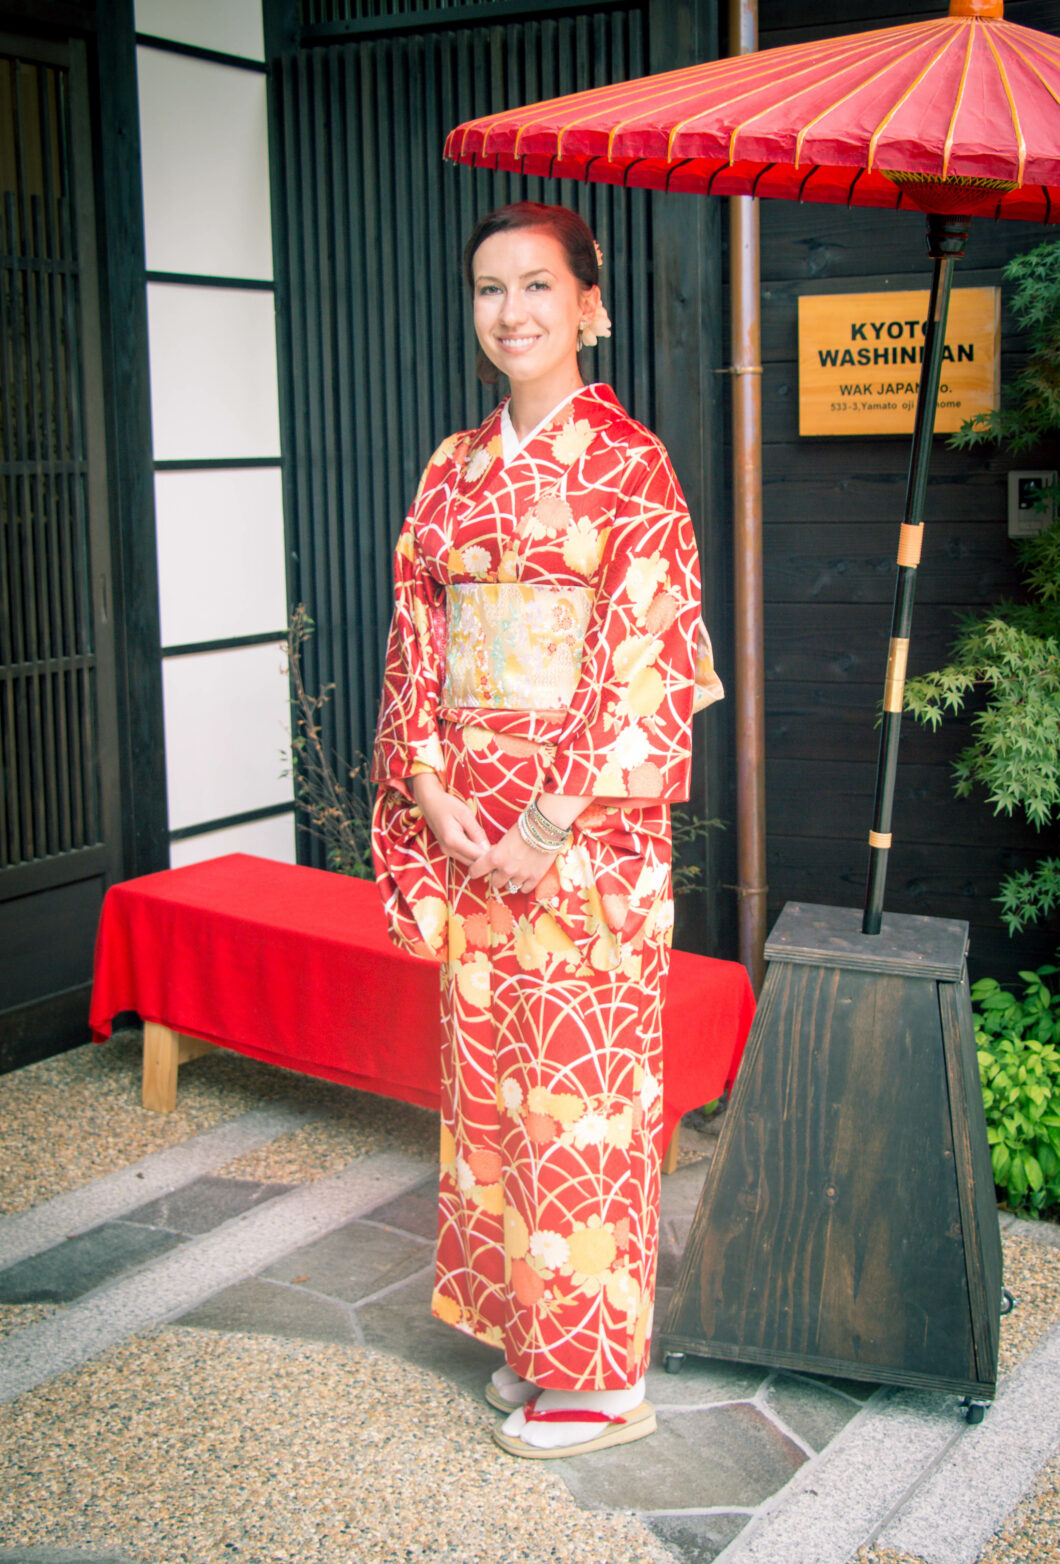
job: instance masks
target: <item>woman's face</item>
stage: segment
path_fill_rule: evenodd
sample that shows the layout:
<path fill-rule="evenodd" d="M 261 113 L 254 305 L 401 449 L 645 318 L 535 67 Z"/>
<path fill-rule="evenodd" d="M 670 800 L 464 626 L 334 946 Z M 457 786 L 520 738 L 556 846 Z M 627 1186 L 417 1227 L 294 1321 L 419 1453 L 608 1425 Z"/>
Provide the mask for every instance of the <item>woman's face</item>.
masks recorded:
<path fill-rule="evenodd" d="M 599 298 L 599 288 L 585 289 L 570 269 L 563 245 L 549 232 L 536 229 L 522 229 L 494 234 L 481 244 L 473 256 L 474 298 L 474 323 L 480 346 L 490 361 L 508 377 L 514 388 L 539 385 L 543 388 L 554 378 L 562 396 L 569 387 L 561 384 L 568 379 L 580 384 L 577 362 L 577 338 L 579 326 L 592 318 Z"/>

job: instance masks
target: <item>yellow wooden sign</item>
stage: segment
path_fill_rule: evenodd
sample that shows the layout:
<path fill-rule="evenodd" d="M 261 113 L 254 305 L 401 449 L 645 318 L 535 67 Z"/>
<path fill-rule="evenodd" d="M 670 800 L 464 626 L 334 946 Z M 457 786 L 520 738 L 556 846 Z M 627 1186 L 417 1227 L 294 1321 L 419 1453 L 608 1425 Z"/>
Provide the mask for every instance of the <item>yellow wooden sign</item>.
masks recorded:
<path fill-rule="evenodd" d="M 930 292 L 917 290 L 866 294 L 802 295 L 798 301 L 799 371 L 799 435 L 827 436 L 911 433 L 921 369 Z M 1000 289 L 996 287 L 955 288 L 951 293 L 935 425 L 936 432 L 955 432 L 970 415 L 998 407 L 1000 390 Z"/>

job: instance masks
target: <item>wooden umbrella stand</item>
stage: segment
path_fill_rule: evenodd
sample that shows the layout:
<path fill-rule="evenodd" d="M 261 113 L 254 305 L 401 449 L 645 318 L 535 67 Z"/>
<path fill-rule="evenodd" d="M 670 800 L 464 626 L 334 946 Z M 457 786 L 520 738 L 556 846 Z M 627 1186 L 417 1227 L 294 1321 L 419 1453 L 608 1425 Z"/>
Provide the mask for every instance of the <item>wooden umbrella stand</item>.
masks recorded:
<path fill-rule="evenodd" d="M 968 218 L 928 215 L 934 273 L 902 526 L 864 913 L 844 908 L 787 903 L 765 946 L 768 973 L 724 1128 L 705 1183 L 661 1336 L 668 1370 L 677 1372 L 686 1353 L 964 1394 L 969 1417 L 977 1421 L 995 1390 L 1002 1291 L 1000 1239 L 966 971 L 967 923 L 882 912 L 906 664 L 952 268 L 963 250 Z"/>

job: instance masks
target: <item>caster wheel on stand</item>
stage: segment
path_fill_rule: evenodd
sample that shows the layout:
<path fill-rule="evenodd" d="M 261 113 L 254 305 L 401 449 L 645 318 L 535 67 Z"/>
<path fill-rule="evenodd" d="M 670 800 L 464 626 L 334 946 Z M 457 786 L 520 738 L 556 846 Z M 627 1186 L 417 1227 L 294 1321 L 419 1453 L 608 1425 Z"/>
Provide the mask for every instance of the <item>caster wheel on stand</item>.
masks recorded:
<path fill-rule="evenodd" d="M 676 1374 L 680 1372 L 683 1366 L 685 1359 L 685 1354 L 681 1352 L 667 1352 L 664 1356 L 664 1369 L 669 1374 Z"/>
<path fill-rule="evenodd" d="M 984 1419 L 987 1408 L 985 1403 L 965 1397 L 961 1403 L 967 1423 L 974 1426 L 980 1424 Z"/>

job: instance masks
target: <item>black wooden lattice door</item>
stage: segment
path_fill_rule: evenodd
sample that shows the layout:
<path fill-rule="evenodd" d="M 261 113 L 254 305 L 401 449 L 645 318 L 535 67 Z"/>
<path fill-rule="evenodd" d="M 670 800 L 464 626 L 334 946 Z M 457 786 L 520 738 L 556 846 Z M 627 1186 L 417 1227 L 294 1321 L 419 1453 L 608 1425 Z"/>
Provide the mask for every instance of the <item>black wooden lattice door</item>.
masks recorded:
<path fill-rule="evenodd" d="M 0 38 L 0 1068 L 24 1062 L 73 1037 L 86 1018 L 94 935 L 103 887 L 118 874 L 117 753 L 93 216 L 86 82 L 81 47 Z"/>

